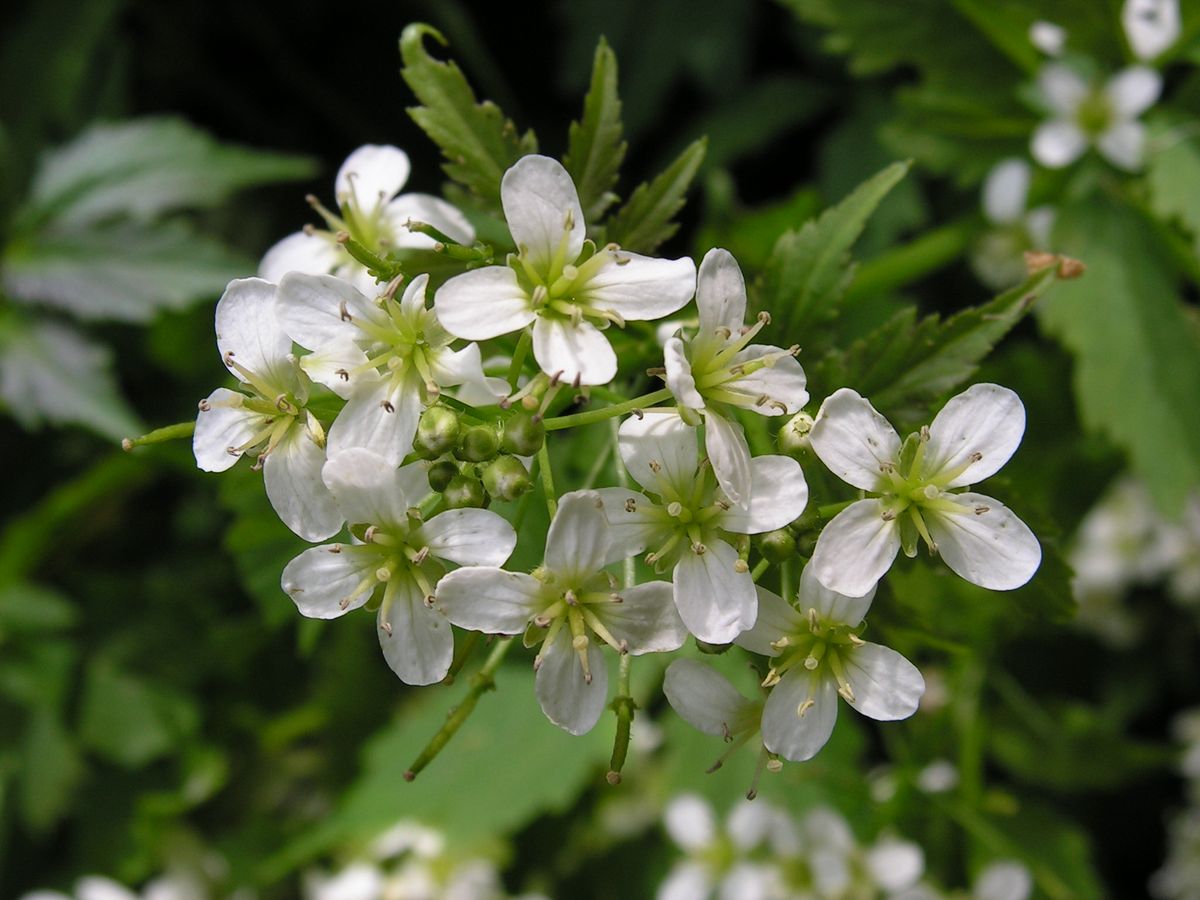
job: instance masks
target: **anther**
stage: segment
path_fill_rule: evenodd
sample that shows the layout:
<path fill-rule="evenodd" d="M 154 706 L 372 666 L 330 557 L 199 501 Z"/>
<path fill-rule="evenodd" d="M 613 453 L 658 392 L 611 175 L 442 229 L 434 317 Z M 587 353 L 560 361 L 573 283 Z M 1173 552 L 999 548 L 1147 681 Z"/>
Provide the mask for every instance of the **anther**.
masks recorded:
<path fill-rule="evenodd" d="M 436 599 L 434 595 L 430 594 L 431 595 L 427 595 L 423 598 L 423 602 L 426 608 L 433 609 Z"/>
<path fill-rule="evenodd" d="M 204 412 L 210 411 L 211 407 L 210 403 L 207 399 L 203 399 L 199 401 L 198 406 L 199 411 Z"/>
<path fill-rule="evenodd" d="M 611 593 L 609 596 L 609 600 L 610 602 L 619 604 L 624 602 L 624 598 L 620 594 L 616 593 Z"/>
<path fill-rule="evenodd" d="M 373 543 L 378 532 L 378 527 L 375 525 L 370 525 L 366 530 L 363 537 L 364 543 Z"/>
<path fill-rule="evenodd" d="M 380 620 L 379 625 L 380 629 L 385 632 L 388 637 L 391 637 L 393 633 L 393 629 L 391 623 L 387 620 Z"/>
<path fill-rule="evenodd" d="M 633 498 L 627 498 L 624 503 L 624 508 L 627 513 L 632 513 L 636 512 L 636 500 Z"/>
<path fill-rule="evenodd" d="M 975 463 L 981 461 L 983 457 L 982 452 L 976 451 L 969 455 L 969 462 Z"/>
<path fill-rule="evenodd" d="M 743 574 L 749 571 L 749 567 L 747 561 L 739 558 L 734 563 L 734 571 L 740 574 Z"/>
<path fill-rule="evenodd" d="M 393 573 L 385 566 L 376 569 L 375 576 L 378 581 L 383 582 L 389 581 Z"/>
<path fill-rule="evenodd" d="M 385 412 L 390 414 L 395 412 L 395 407 L 389 400 L 385 399 L 386 400 L 381 401 L 380 406 Z"/>
<path fill-rule="evenodd" d="M 571 606 L 578 606 L 578 598 L 573 589 L 567 589 L 564 593 L 563 598 L 566 603 Z"/>
<path fill-rule="evenodd" d="M 348 382 L 350 378 L 350 374 L 345 368 L 340 368 L 335 370 L 335 374 L 342 380 Z"/>
<path fill-rule="evenodd" d="M 427 558 L 430 551 L 428 546 L 424 546 L 412 557 L 412 564 L 420 566 Z"/>
<path fill-rule="evenodd" d="M 648 462 L 648 466 L 653 473 L 657 474 L 661 471 L 662 467 L 661 463 L 655 459 L 650 459 Z"/>
<path fill-rule="evenodd" d="M 815 701 L 811 698 L 808 698 L 800 703 L 797 708 L 797 716 L 803 718 L 809 710 L 815 705 Z"/>
<path fill-rule="evenodd" d="M 701 542 L 695 542 L 691 545 L 691 549 L 694 554 L 698 556 L 704 555 L 707 551 L 707 547 Z"/>
<path fill-rule="evenodd" d="M 339 316 L 341 321 L 350 322 L 352 321 L 352 316 L 348 310 L 347 304 L 345 300 L 341 300 L 339 303 Z"/>
<path fill-rule="evenodd" d="M 974 507 L 974 513 L 977 515 L 983 515 L 990 511 L 990 507 L 983 505 L 979 505 Z"/>

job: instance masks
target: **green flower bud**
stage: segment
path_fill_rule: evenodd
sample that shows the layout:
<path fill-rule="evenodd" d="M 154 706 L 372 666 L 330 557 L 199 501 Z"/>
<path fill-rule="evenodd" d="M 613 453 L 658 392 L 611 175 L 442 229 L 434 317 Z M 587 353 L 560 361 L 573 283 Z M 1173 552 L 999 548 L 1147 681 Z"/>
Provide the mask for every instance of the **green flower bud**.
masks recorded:
<path fill-rule="evenodd" d="M 499 450 L 499 439 L 495 428 L 490 425 L 475 425 L 464 430 L 454 454 L 460 459 L 471 462 L 483 462 L 493 458 Z"/>
<path fill-rule="evenodd" d="M 758 536 L 759 550 L 765 558 L 774 563 L 780 563 L 789 559 L 796 553 L 796 540 L 787 529 L 778 529 Z"/>
<path fill-rule="evenodd" d="M 528 411 L 520 410 L 505 421 L 501 446 L 504 452 L 520 456 L 530 456 L 536 453 L 544 443 L 545 435 L 545 427 L 543 421 Z"/>
<path fill-rule="evenodd" d="M 459 473 L 458 465 L 450 460 L 442 460 L 432 465 L 427 472 L 430 487 L 434 492 L 441 493 L 445 491 L 450 483 Z"/>
<path fill-rule="evenodd" d="M 460 474 L 453 477 L 445 489 L 443 494 L 447 507 L 451 509 L 462 508 L 479 508 L 484 506 L 487 499 L 481 481 L 476 477 Z"/>
<path fill-rule="evenodd" d="M 460 425 L 457 413 L 446 406 L 436 405 L 428 407 L 421 416 L 413 443 L 414 450 L 424 458 L 433 459 L 453 450 L 458 442 L 460 434 Z"/>
<path fill-rule="evenodd" d="M 502 455 L 489 464 L 482 472 L 482 482 L 489 495 L 498 501 L 514 501 L 532 487 L 532 481 L 522 462 L 514 456 Z"/>
<path fill-rule="evenodd" d="M 780 428 L 776 438 L 778 448 L 781 453 L 793 457 L 799 457 L 807 454 L 810 450 L 809 434 L 814 422 L 813 418 L 804 412 L 799 412 Z"/>
<path fill-rule="evenodd" d="M 703 653 L 709 655 L 721 655 L 729 650 L 732 644 L 712 644 L 696 639 L 696 647 Z"/>

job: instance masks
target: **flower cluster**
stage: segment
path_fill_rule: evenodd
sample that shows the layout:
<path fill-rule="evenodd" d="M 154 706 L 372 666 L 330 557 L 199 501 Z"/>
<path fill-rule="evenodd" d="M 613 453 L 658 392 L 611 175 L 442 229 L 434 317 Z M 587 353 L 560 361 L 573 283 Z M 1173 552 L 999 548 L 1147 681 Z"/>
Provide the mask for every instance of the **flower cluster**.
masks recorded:
<path fill-rule="evenodd" d="M 968 489 L 1003 466 L 1024 434 L 1024 409 L 1014 393 L 997 385 L 976 385 L 949 401 L 933 421 L 903 440 L 867 400 L 846 387 L 825 398 L 813 420 L 798 347 L 758 342 L 771 317 L 760 311 L 747 325 L 748 291 L 732 254 L 715 248 L 701 260 L 652 258 L 591 241 L 575 187 L 562 164 L 541 155 L 523 157 L 502 177 L 501 198 L 512 249 L 502 260 L 478 243 L 428 272 L 409 256 L 386 278 L 355 263 L 364 247 L 376 259 L 436 232 L 433 255 L 475 236 L 457 211 L 434 198 L 397 194 L 408 173 L 407 157 L 394 147 L 364 147 L 350 157 L 337 178 L 338 213 L 319 210 L 338 235 L 308 229 L 270 250 L 258 277 L 232 282 L 217 307 L 218 350 L 239 389 L 219 388 L 202 402 L 194 439 L 199 466 L 219 472 L 247 455 L 264 474 L 268 497 L 286 525 L 314 545 L 285 566 L 281 586 L 304 616 L 330 620 L 364 606 L 374 613 L 383 657 L 405 684 L 428 685 L 456 672 L 455 630 L 522 639 L 535 652 L 536 697 L 549 720 L 575 735 L 591 730 L 609 703 L 609 659 L 639 655 L 677 651 L 690 636 L 707 646 L 736 644 L 763 659 L 766 702 L 746 701 L 697 662 L 676 661 L 665 690 L 680 713 L 704 730 L 745 739 L 759 732 L 772 761 L 810 759 L 830 737 L 840 698 L 867 717 L 888 721 L 912 715 L 925 687 L 918 669 L 898 652 L 861 638 L 876 586 L 901 548 L 912 557 L 922 542 L 964 579 L 997 590 L 1019 588 L 1037 569 L 1041 548 L 1029 529 L 999 501 Z M 606 469 L 603 453 L 585 483 L 555 487 L 554 432 L 609 421 L 602 439 L 617 456 L 610 485 L 596 483 Z M 622 393 L 645 376 L 622 368 L 622 356 L 644 351 L 626 325 L 676 314 L 694 298 L 697 316 L 666 334 L 661 365 L 648 371 L 666 386 L 636 398 Z M 860 493 L 832 514 L 809 511 L 809 481 L 800 460 L 821 464 Z M 550 519 L 539 564 L 505 567 L 519 543 L 528 556 L 543 545 L 522 526 L 536 479 Z M 771 453 L 760 417 L 789 420 L 780 433 L 799 437 L 787 453 Z M 810 560 L 801 570 L 796 543 L 819 532 Z M 777 564 L 783 597 L 759 582 Z M 609 405 L 570 412 L 598 395 Z"/>

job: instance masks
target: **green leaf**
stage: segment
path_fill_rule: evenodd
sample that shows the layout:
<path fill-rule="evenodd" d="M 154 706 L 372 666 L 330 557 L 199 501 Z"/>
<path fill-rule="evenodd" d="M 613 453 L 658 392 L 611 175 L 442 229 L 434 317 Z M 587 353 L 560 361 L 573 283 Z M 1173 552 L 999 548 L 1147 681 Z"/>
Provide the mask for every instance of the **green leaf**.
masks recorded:
<path fill-rule="evenodd" d="M 28 583 L 16 583 L 0 587 L 0 642 L 10 632 L 36 632 L 57 631 L 70 627 L 77 619 L 77 609 L 72 602 L 57 592 L 45 587 Z"/>
<path fill-rule="evenodd" d="M 768 310 L 778 317 L 780 331 L 803 337 L 814 324 L 837 316 L 840 302 L 853 276 L 854 268 L 849 251 L 880 202 L 908 171 L 910 163 L 893 163 L 860 185 L 838 205 L 829 209 L 797 230 L 789 230 L 780 235 L 764 271 L 757 301 L 758 308 Z"/>
<path fill-rule="evenodd" d="M 142 323 L 152 318 L 159 309 L 181 309 L 198 300 L 219 295 L 230 280 L 253 270 L 253 263 L 211 239 L 199 236 L 182 222 L 148 225 L 129 222 L 101 229 L 73 232 L 44 232 L 9 247 L 4 257 L 3 286 L 16 300 L 63 309 L 83 319 L 111 319 Z"/>
<path fill-rule="evenodd" d="M 56 228 L 76 228 L 123 216 L 145 221 L 181 208 L 216 206 L 235 191 L 248 186 L 306 178 L 315 174 L 315 164 L 309 159 L 220 144 L 204 132 L 178 118 L 149 118 L 114 124 L 94 125 L 67 145 L 45 154 L 32 183 L 29 205 L 22 215 L 40 220 L 53 219 Z"/>
<path fill-rule="evenodd" d="M 628 250 L 640 253 L 651 253 L 678 230 L 679 224 L 672 220 L 685 203 L 685 195 L 705 155 L 707 141 L 703 137 L 689 145 L 666 169 L 650 182 L 639 185 L 628 200 L 613 216 L 607 227 L 606 238 Z"/>
<path fill-rule="evenodd" d="M 1085 428 L 1105 434 L 1128 455 L 1133 467 L 1163 512 L 1178 512 L 1189 492 L 1200 485 L 1200 416 L 1196 416 L 1196 401 L 1200 394 L 1200 346 L 1176 291 L 1175 279 L 1151 231 L 1134 211 L 1105 197 L 1061 209 L 1055 244 L 1089 266 L 1083 278 L 1063 284 L 1039 310 L 1040 321 L 1075 357 L 1074 389 Z"/>
<path fill-rule="evenodd" d="M 1147 180 L 1151 195 L 1151 203 L 1155 212 L 1164 219 L 1177 221 L 1191 234 L 1195 253 L 1200 257 L 1200 192 L 1195 187 L 1200 184 L 1200 142 L 1179 140 L 1171 144 L 1161 151 L 1152 155 L 1148 163 Z"/>
<path fill-rule="evenodd" d="M 112 372 L 111 355 L 107 348 L 91 342 L 73 328 L 50 321 L 27 323 L 10 317 L 0 324 L 0 399 L 5 409 L 25 427 L 31 429 L 46 423 L 53 425 L 79 424 L 115 441 L 146 430 L 121 395 Z"/>
<path fill-rule="evenodd" d="M 22 819 L 33 832 L 45 831 L 59 820 L 71 805 L 75 789 L 83 774 L 83 764 L 77 747 L 59 719 L 57 711 L 50 709 L 36 709 L 24 735 L 19 796 Z"/>
<path fill-rule="evenodd" d="M 582 119 L 570 125 L 568 151 L 562 162 L 577 186 L 585 221 L 597 224 L 617 197 L 612 192 L 627 150 L 621 119 L 621 104 L 617 90 L 618 67 L 615 55 L 602 36 L 595 51 L 591 84 L 585 99 Z"/>
<path fill-rule="evenodd" d="M 501 178 L 506 170 L 522 156 L 537 152 L 537 141 L 532 129 L 521 135 L 495 104 L 489 101 L 478 102 L 470 85 L 455 62 L 442 62 L 430 56 L 425 49 L 425 36 L 429 35 L 444 46 L 448 43 L 437 30 L 426 24 L 412 23 L 405 28 L 400 39 L 400 52 L 404 64 L 401 74 L 422 105 L 408 109 L 411 117 L 441 149 L 448 162 L 443 167 L 448 176 L 466 188 L 491 208 L 499 209 Z"/>
<path fill-rule="evenodd" d="M 943 321 L 936 313 L 919 320 L 916 307 L 904 307 L 883 325 L 844 351 L 836 351 L 823 359 L 809 372 L 819 397 L 841 386 L 850 386 L 871 399 L 873 404 L 899 425 L 913 425 L 928 421 L 933 403 L 968 379 L 991 349 L 1026 315 L 1036 300 L 1057 280 L 1054 266 L 1034 274 L 1028 280 L 984 305 L 966 309 Z"/>

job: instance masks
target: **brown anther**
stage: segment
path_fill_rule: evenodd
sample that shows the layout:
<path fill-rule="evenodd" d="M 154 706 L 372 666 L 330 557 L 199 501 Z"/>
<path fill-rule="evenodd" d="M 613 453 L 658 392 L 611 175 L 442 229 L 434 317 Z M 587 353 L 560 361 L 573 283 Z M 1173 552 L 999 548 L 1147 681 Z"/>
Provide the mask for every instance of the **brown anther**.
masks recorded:
<path fill-rule="evenodd" d="M 348 310 L 347 304 L 345 300 L 341 300 L 339 303 L 339 316 L 342 321 L 348 322 L 352 321 L 352 316 Z"/>
<path fill-rule="evenodd" d="M 426 595 L 423 599 L 423 603 L 425 607 L 429 609 L 433 609 L 436 601 L 435 595 Z"/>
<path fill-rule="evenodd" d="M 691 546 L 691 551 L 698 556 L 703 555 L 707 552 L 707 548 L 702 542 L 694 542 Z"/>
<path fill-rule="evenodd" d="M 381 408 L 383 408 L 385 412 L 390 414 L 395 412 L 395 407 L 389 400 L 385 399 L 380 404 Z"/>
<path fill-rule="evenodd" d="M 203 399 L 199 401 L 198 406 L 199 411 L 204 412 L 210 411 L 211 407 L 210 403 L 207 399 Z"/>
<path fill-rule="evenodd" d="M 770 406 L 776 409 L 782 414 L 786 414 L 788 411 L 786 404 L 778 400 L 772 400 L 768 402 Z"/>
<path fill-rule="evenodd" d="M 974 507 L 974 513 L 977 515 L 984 515 L 990 511 L 990 507 L 985 505 L 979 505 Z"/>
<path fill-rule="evenodd" d="M 562 376 L 563 376 L 565 370 L 559 370 L 550 377 L 549 386 L 554 387 L 558 385 Z"/>
<path fill-rule="evenodd" d="M 375 537 L 379 530 L 376 525 L 371 525 L 365 530 L 363 539 L 364 543 L 373 543 Z"/>
<path fill-rule="evenodd" d="M 756 400 L 756 405 L 761 406 L 768 404 L 770 400 L 769 396 L 765 394 L 759 396 Z"/>
<path fill-rule="evenodd" d="M 629 651 L 627 641 L 628 640 L 622 639 L 619 644 L 618 648 L 619 652 L 622 656 L 627 655 Z"/>
<path fill-rule="evenodd" d="M 613 603 L 624 603 L 624 598 L 619 594 L 614 592 L 609 595 L 609 601 Z"/>
<path fill-rule="evenodd" d="M 134 449 L 135 445 L 133 440 L 129 438 L 122 438 L 121 445 L 122 449 L 126 452 L 130 452 Z"/>
<path fill-rule="evenodd" d="M 885 509 L 881 514 L 881 520 L 888 522 L 895 520 L 897 516 L 895 510 Z"/>
<path fill-rule="evenodd" d="M 974 451 L 969 457 L 969 461 L 973 463 L 981 461 L 983 457 L 982 453 L 978 451 Z"/>
<path fill-rule="evenodd" d="M 343 598 L 339 602 L 339 608 L 343 611 L 347 609 L 350 604 L 352 597 L 348 596 Z"/>
<path fill-rule="evenodd" d="M 731 507 L 731 504 L 725 500 L 717 499 L 714 504 L 724 511 L 728 511 Z"/>
<path fill-rule="evenodd" d="M 644 419 L 644 411 L 640 409 L 635 409 L 631 411 L 634 416 L 640 421 Z"/>
<path fill-rule="evenodd" d="M 766 311 L 760 311 L 757 316 L 757 320 L 764 325 L 770 324 L 771 320 L 772 321 L 770 313 Z"/>
<path fill-rule="evenodd" d="M 311 206 L 316 206 L 320 202 L 318 198 L 313 194 L 310 193 L 305 195 L 305 202 Z"/>
<path fill-rule="evenodd" d="M 350 374 L 345 368 L 340 368 L 335 370 L 335 374 L 342 380 L 348 382 L 350 378 Z"/>
<path fill-rule="evenodd" d="M 333 554 L 340 554 L 342 551 L 342 547 L 338 544 L 335 544 L 328 546 L 327 551 Z"/>
<path fill-rule="evenodd" d="M 723 721 L 721 724 L 723 740 L 727 743 L 731 743 L 733 739 L 733 735 L 727 723 Z"/>
<path fill-rule="evenodd" d="M 574 378 L 572 382 L 572 388 L 578 390 L 581 385 L 581 373 L 577 373 Z"/>
<path fill-rule="evenodd" d="M 230 446 L 226 448 L 226 453 L 232 456 L 236 457 L 240 457 L 243 453 L 236 447 Z"/>
<path fill-rule="evenodd" d="M 657 474 L 662 470 L 662 465 L 657 459 L 652 459 L 648 461 L 648 466 L 653 473 Z"/>
<path fill-rule="evenodd" d="M 636 512 L 637 507 L 635 498 L 627 498 L 624 503 L 624 508 L 627 513 L 632 513 Z"/>
<path fill-rule="evenodd" d="M 393 634 L 393 629 L 391 623 L 386 620 L 380 620 L 379 625 L 380 629 L 390 638 Z"/>
<path fill-rule="evenodd" d="M 1061 256 L 1057 273 L 1059 278 L 1066 280 L 1073 280 L 1083 275 L 1086 270 L 1086 265 L 1080 261 L 1071 257 Z"/>
<path fill-rule="evenodd" d="M 426 560 L 429 555 L 430 551 L 428 546 L 424 546 L 413 556 L 412 563 L 419 566 Z"/>

